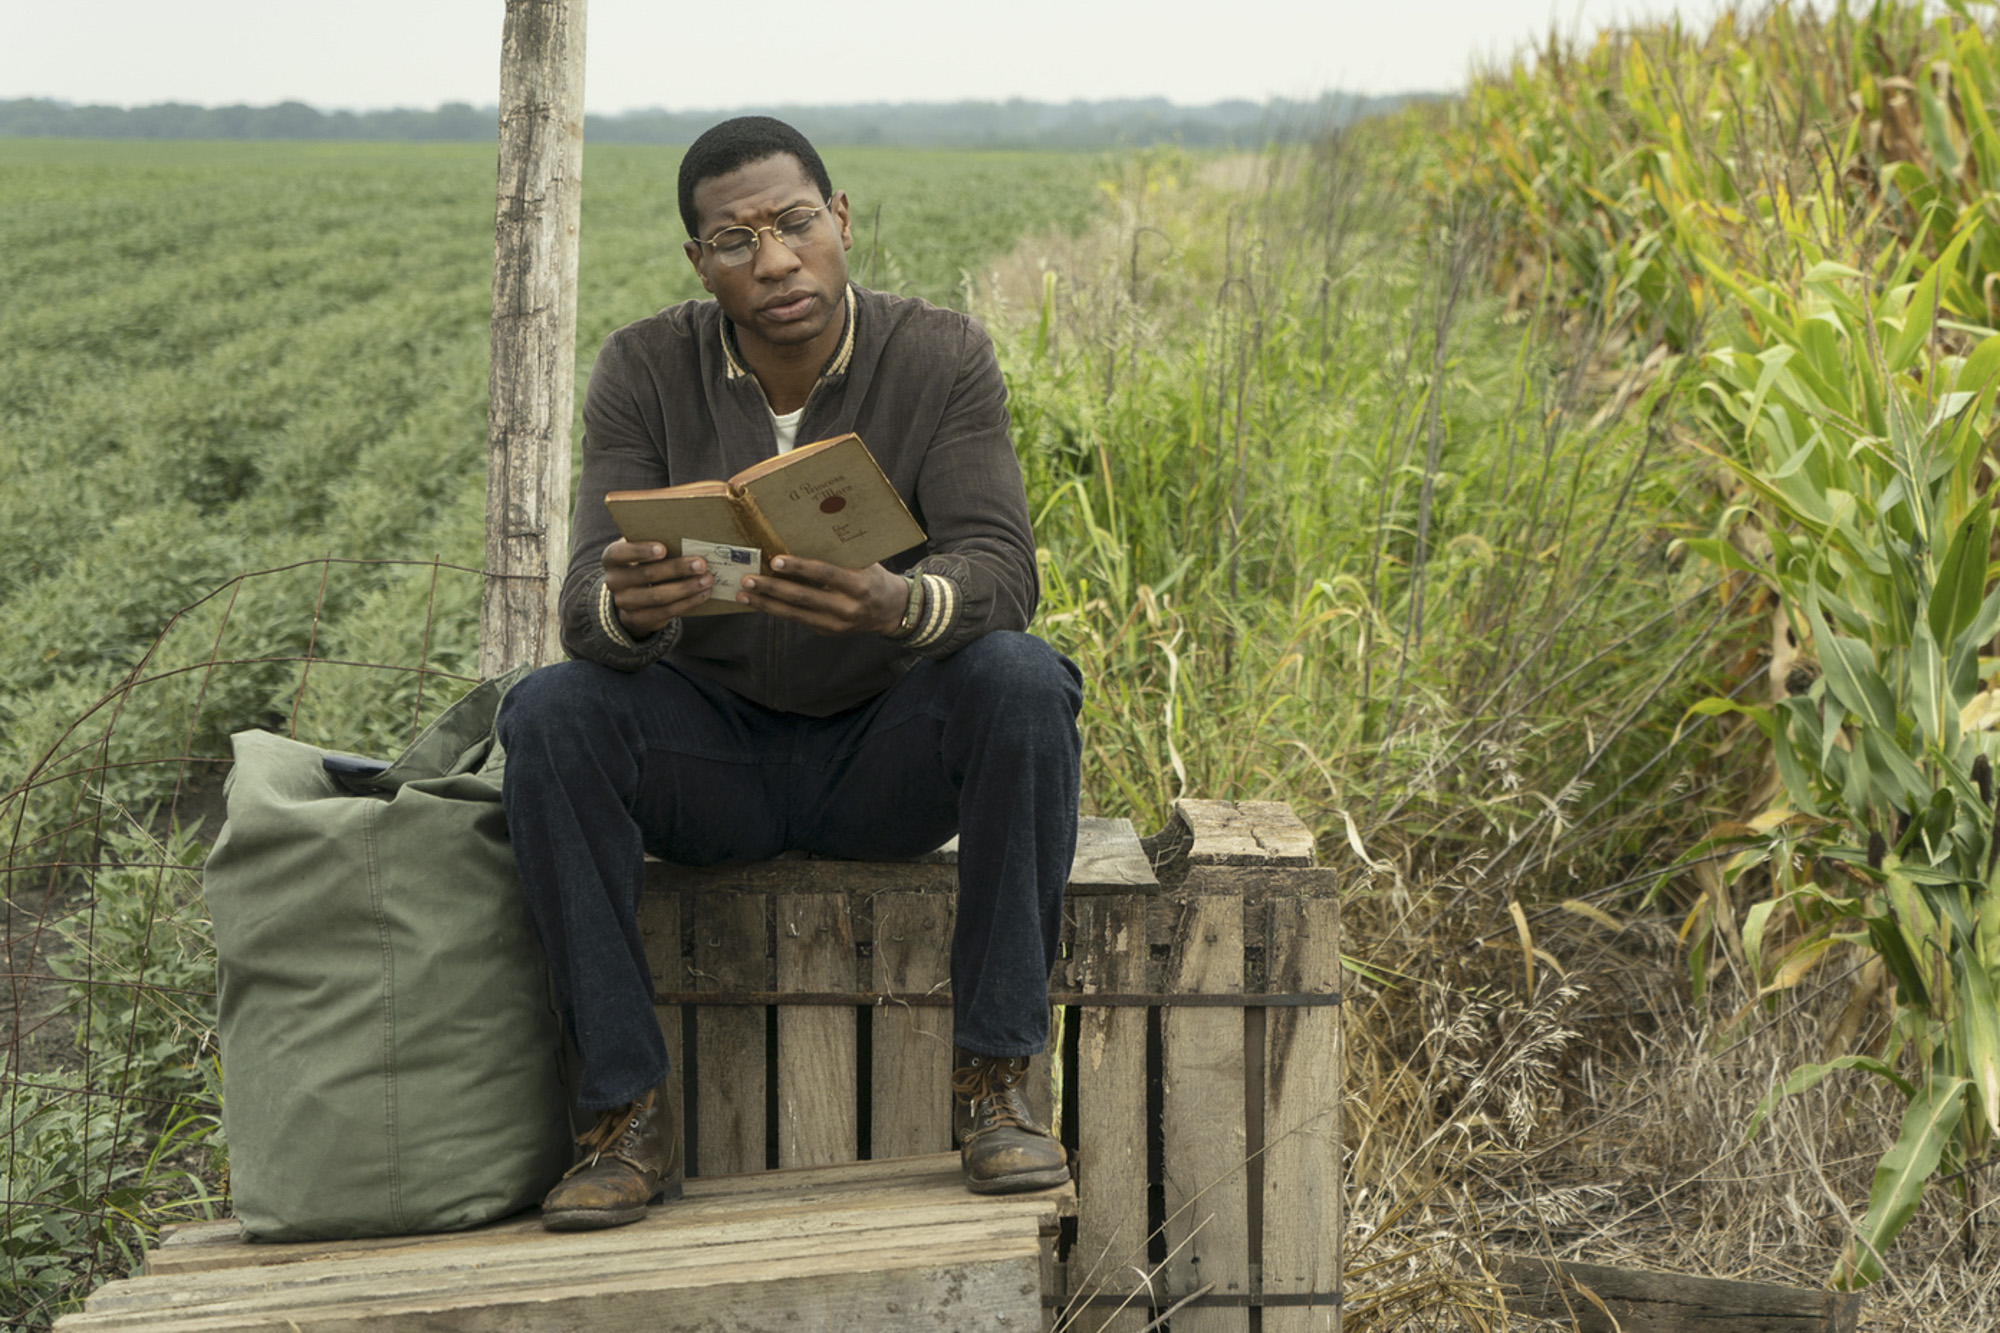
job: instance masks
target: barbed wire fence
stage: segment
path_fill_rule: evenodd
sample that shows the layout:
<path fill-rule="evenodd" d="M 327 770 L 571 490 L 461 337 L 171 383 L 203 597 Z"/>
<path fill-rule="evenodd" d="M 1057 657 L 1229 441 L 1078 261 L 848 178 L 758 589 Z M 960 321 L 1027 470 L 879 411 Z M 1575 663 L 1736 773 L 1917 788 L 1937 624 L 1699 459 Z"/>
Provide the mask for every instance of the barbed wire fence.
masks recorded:
<path fill-rule="evenodd" d="M 200 866 L 220 826 L 230 733 L 260 727 L 333 749 L 392 759 L 428 722 L 475 683 L 481 569 L 442 561 L 336 559 L 330 556 L 237 575 L 178 611 L 125 673 L 93 699 L 77 672 L 51 698 L 16 707 L 0 758 L 0 945 L 5 952 L 4 1062 L 0 1074 L 0 1329 L 42 1330 L 104 1280 L 133 1271 L 164 1225 L 227 1215 L 227 1146 L 221 1135 L 222 1076 L 216 1047 L 213 939 L 201 899 Z"/>

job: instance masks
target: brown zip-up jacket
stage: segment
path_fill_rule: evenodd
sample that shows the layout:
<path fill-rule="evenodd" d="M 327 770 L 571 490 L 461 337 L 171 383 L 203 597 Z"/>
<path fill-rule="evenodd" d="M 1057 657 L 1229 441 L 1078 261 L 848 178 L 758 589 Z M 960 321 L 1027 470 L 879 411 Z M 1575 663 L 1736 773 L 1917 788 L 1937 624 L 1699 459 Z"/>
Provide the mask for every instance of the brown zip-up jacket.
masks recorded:
<path fill-rule="evenodd" d="M 713 299 L 679 304 L 611 333 L 599 352 L 585 396 L 583 462 L 573 521 L 571 558 L 560 605 L 564 646 L 572 655 L 631 672 L 662 658 L 770 708 L 822 717 L 859 704 L 886 688 L 919 657 L 944 658 L 989 630 L 1025 630 L 1039 598 L 1034 549 L 1021 473 L 1009 431 L 1004 385 L 989 337 L 968 315 L 850 285 L 846 335 L 807 399 L 796 439 L 802 444 L 850 432 L 858 433 L 929 537 L 926 543 L 883 562 L 894 572 L 917 571 L 924 578 L 926 611 L 914 634 L 895 640 L 875 635 L 824 636 L 762 613 L 684 618 L 636 642 L 618 620 L 602 576 L 601 551 L 619 535 L 602 501 L 607 492 L 727 478 L 775 452 L 775 433 L 763 389 L 736 355 L 728 322 Z"/>

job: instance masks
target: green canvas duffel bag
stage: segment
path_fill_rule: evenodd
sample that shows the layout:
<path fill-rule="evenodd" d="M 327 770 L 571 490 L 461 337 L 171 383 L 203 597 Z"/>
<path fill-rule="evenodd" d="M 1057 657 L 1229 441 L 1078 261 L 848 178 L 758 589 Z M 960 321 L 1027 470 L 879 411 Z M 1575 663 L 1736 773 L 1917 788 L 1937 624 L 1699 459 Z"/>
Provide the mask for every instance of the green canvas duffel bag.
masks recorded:
<path fill-rule="evenodd" d="M 532 1206 L 567 1167 L 571 1152 L 566 1098 L 559 1071 L 560 1028 L 507 839 L 499 792 L 504 759 L 491 725 L 511 676 L 476 686 L 383 772 L 330 772 L 325 751 L 260 731 L 235 735 L 224 827 L 205 866 L 205 888 L 218 954 L 218 1031 L 224 1079 L 223 1117 L 233 1208 L 249 1237 L 270 1240 L 321 1239 L 459 1229 Z"/>

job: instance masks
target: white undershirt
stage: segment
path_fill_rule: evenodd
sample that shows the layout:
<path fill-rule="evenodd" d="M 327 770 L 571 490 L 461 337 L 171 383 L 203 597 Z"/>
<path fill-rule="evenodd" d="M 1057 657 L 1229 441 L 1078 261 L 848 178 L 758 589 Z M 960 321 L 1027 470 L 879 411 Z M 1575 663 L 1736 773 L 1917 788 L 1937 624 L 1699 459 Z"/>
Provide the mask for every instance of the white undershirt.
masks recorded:
<path fill-rule="evenodd" d="M 792 413 L 781 415 L 771 412 L 771 416 L 776 436 L 777 453 L 782 455 L 792 450 L 795 445 L 797 432 L 804 412 L 803 406 Z"/>

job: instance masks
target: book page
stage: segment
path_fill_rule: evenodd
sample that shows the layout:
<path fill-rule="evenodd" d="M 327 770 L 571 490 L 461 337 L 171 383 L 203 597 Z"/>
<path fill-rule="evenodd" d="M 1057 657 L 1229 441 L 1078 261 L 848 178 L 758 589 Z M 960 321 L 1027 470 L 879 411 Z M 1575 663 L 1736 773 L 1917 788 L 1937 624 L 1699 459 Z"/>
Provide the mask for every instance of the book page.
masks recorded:
<path fill-rule="evenodd" d="M 739 474 L 737 483 L 791 553 L 855 569 L 862 568 L 920 544 L 925 536 L 858 436 L 850 435 L 800 448 Z"/>
<path fill-rule="evenodd" d="M 726 483 L 698 483 L 706 489 L 690 493 L 684 488 L 647 492 L 612 492 L 606 496 L 605 504 L 622 535 L 629 541 L 656 541 L 666 545 L 669 558 L 682 555 L 681 539 L 688 537 L 733 545 L 748 545 L 737 521 L 735 502 L 730 497 Z"/>
<path fill-rule="evenodd" d="M 782 469 L 799 465 L 805 460 L 844 444 L 848 441 L 860 441 L 860 436 L 851 433 L 794 447 L 791 451 L 771 456 L 737 473 L 730 481 L 731 486 L 745 487 L 762 477 Z"/>

